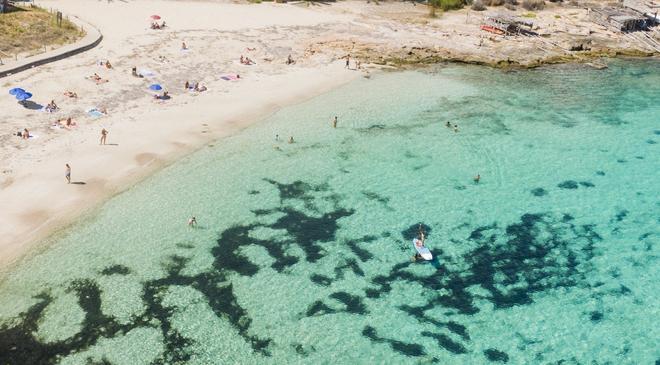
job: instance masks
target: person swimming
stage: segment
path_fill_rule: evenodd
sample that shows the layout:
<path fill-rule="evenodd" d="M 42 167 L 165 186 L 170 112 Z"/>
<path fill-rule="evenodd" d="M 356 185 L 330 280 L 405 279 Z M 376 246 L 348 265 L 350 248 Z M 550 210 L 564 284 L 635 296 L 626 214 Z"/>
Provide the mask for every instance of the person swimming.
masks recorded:
<path fill-rule="evenodd" d="M 480 179 L 480 174 L 477 174 L 473 179 L 473 180 L 475 183 L 479 183 Z"/>

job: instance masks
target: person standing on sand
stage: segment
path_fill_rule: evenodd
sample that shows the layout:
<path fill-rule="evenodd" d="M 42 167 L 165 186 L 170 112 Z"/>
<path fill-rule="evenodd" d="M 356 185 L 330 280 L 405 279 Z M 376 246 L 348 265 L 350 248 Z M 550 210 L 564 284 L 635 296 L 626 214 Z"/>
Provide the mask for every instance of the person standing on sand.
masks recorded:
<path fill-rule="evenodd" d="M 104 127 L 101 132 L 101 136 L 100 143 L 101 145 L 105 145 L 106 143 L 107 136 L 108 132 Z"/>
<path fill-rule="evenodd" d="M 67 184 L 70 184 L 71 182 L 71 168 L 69 164 L 68 163 L 64 165 L 66 166 L 65 173 L 65 177 L 67 181 Z"/>
<path fill-rule="evenodd" d="M 333 121 L 332 124 L 333 128 L 337 128 L 338 119 L 337 116 L 335 116 Z"/>
<path fill-rule="evenodd" d="M 346 57 L 345 68 L 350 69 L 350 55 L 349 53 Z"/>

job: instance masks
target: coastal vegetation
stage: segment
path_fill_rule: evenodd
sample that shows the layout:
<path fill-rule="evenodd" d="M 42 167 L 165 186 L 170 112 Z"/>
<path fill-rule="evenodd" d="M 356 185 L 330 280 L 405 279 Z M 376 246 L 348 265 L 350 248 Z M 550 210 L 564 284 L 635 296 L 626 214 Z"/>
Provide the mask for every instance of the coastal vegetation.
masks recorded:
<path fill-rule="evenodd" d="M 42 52 L 50 47 L 71 43 L 75 41 L 84 35 L 84 31 L 65 18 L 58 22 L 57 13 L 52 13 L 45 9 L 35 6 L 23 7 L 11 6 L 6 13 L 0 14 L 0 58 L 7 58 L 22 53 L 35 53 Z"/>

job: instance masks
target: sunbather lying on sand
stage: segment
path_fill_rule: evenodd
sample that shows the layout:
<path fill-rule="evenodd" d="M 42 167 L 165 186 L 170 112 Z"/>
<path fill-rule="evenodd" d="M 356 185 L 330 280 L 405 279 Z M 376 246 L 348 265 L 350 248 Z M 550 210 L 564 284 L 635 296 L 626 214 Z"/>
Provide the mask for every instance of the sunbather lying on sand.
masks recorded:
<path fill-rule="evenodd" d="M 70 91 L 65 91 L 63 94 L 68 97 L 73 98 L 77 98 L 77 93 Z"/>
<path fill-rule="evenodd" d="M 51 125 L 54 127 L 63 127 L 69 129 L 73 128 L 77 126 L 77 122 L 73 121 L 71 117 L 69 117 L 65 119 L 59 119 Z"/>
<path fill-rule="evenodd" d="M 172 97 L 170 97 L 168 91 L 164 91 L 162 95 L 155 94 L 154 97 L 155 100 L 168 100 Z"/>
<path fill-rule="evenodd" d="M 194 91 L 202 92 L 208 90 L 206 86 L 200 86 L 199 82 L 197 82 L 194 87 Z"/>
<path fill-rule="evenodd" d="M 93 75 L 88 78 L 93 81 L 97 84 L 105 83 L 109 81 L 109 80 L 101 78 L 97 73 L 94 73 Z"/>

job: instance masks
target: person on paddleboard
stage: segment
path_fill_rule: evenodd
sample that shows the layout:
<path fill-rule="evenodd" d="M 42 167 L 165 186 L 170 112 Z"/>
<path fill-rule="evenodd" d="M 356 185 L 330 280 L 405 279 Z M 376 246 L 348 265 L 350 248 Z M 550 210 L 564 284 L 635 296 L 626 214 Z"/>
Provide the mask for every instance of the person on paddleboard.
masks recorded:
<path fill-rule="evenodd" d="M 423 231 L 421 225 L 420 226 L 419 233 L 417 238 L 414 239 L 414 244 L 418 249 L 424 247 L 425 236 Z M 417 251 L 414 256 L 414 260 L 419 260 L 423 258 L 421 254 Z"/>

